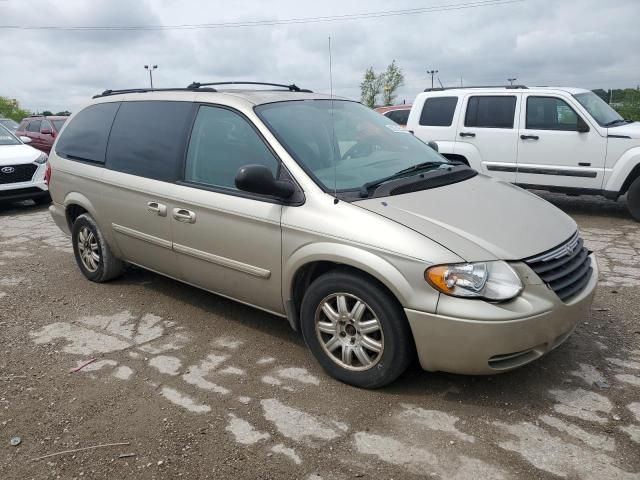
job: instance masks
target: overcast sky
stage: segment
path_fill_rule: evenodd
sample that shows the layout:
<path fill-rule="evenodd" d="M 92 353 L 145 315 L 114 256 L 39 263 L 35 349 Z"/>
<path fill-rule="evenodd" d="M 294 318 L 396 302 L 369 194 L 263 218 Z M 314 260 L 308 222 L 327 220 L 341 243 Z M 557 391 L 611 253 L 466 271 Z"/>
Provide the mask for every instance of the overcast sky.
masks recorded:
<path fill-rule="evenodd" d="M 325 93 L 329 88 L 327 36 L 332 36 L 333 50 L 334 93 L 359 99 L 359 86 L 364 70 L 371 65 L 378 72 L 395 58 L 407 78 L 397 100 L 411 102 L 418 92 L 430 85 L 425 70 L 437 69 L 444 85 L 471 84 L 505 84 L 508 77 L 518 77 L 518 83 L 533 85 L 558 85 L 600 88 L 636 87 L 640 82 L 640 0 L 525 0 L 519 3 L 437 12 L 333 22 L 239 28 L 138 31 L 64 31 L 7 29 L 1 26 L 127 26 L 193 24 L 284 19 L 351 14 L 468 3 L 472 0 L 386 1 L 324 0 L 320 2 L 239 0 L 231 1 L 197 0 L 0 0 L 0 95 L 17 99 L 30 110 L 74 110 L 103 89 L 149 86 L 144 64 L 159 64 L 154 76 L 155 87 L 185 86 L 192 81 L 253 80 L 291 83 Z"/>

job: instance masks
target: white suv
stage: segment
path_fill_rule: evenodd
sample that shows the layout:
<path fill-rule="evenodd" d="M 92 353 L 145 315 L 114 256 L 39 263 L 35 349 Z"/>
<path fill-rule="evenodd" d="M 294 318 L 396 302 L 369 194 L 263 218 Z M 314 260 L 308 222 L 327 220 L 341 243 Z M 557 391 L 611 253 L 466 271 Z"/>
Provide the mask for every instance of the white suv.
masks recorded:
<path fill-rule="evenodd" d="M 640 123 L 627 121 L 591 91 L 577 88 L 563 88 L 510 86 L 506 87 L 476 87 L 445 89 L 429 89 L 417 96 L 408 119 L 407 128 L 424 141 L 435 141 L 441 154 L 450 159 L 464 162 L 478 171 L 527 188 L 542 189 L 572 194 L 596 194 L 615 200 L 626 193 L 629 211 L 636 220 L 640 221 Z"/>

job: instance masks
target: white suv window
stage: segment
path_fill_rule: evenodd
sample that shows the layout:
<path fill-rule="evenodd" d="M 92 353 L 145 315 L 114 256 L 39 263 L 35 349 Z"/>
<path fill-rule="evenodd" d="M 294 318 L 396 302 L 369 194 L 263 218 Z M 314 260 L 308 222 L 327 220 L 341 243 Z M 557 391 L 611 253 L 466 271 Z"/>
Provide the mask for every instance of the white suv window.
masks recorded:
<path fill-rule="evenodd" d="M 466 127 L 495 128 L 512 129 L 514 124 L 516 101 L 516 96 L 471 96 L 468 101 L 464 126 Z"/>
<path fill-rule="evenodd" d="M 562 99 L 555 97 L 543 97 L 529 96 L 527 100 L 526 125 L 526 129 L 547 130 L 556 130 L 577 131 L 578 127 L 578 117 L 574 110 Z"/>
<path fill-rule="evenodd" d="M 432 97 L 434 98 L 429 98 L 425 101 L 419 122 L 420 126 L 451 126 L 453 119 L 458 99 L 457 97 Z"/>

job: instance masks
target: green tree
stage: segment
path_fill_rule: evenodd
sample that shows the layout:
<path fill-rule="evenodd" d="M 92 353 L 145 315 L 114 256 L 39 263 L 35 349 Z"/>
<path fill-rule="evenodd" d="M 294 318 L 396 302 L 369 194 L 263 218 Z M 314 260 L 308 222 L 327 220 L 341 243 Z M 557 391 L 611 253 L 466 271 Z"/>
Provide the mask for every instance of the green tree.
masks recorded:
<path fill-rule="evenodd" d="M 46 110 L 42 112 L 41 115 L 46 116 L 53 116 L 53 113 L 50 111 Z"/>
<path fill-rule="evenodd" d="M 32 113 L 30 111 L 21 108 L 17 100 L 4 97 L 0 96 L 0 116 L 3 117 L 10 118 L 18 122 Z"/>
<path fill-rule="evenodd" d="M 394 59 L 391 64 L 388 66 L 386 71 L 381 75 L 382 79 L 382 87 L 383 103 L 386 107 L 391 105 L 395 102 L 397 89 L 404 84 L 404 76 L 401 68 L 397 66 L 397 65 Z"/>
<path fill-rule="evenodd" d="M 360 85 L 361 91 L 361 102 L 371 108 L 375 107 L 376 100 L 381 91 L 382 87 L 383 76 L 375 74 L 373 67 L 369 67 L 365 72 L 363 79 Z"/>

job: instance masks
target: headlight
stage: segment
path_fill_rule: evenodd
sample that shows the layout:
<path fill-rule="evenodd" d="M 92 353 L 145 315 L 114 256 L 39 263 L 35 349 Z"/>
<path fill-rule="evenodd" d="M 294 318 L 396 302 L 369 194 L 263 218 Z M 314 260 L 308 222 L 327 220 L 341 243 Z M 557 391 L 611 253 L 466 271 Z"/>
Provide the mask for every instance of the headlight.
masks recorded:
<path fill-rule="evenodd" d="M 522 291 L 523 285 L 517 273 L 504 261 L 471 263 L 433 266 L 427 269 L 424 276 L 428 283 L 442 293 L 453 296 L 471 298 L 483 298 L 488 300 L 501 301 L 507 300 L 516 296 Z"/>
<path fill-rule="evenodd" d="M 40 155 L 34 162 L 38 164 L 43 164 L 47 162 L 48 158 L 48 157 L 45 153 L 41 153 Z"/>

